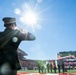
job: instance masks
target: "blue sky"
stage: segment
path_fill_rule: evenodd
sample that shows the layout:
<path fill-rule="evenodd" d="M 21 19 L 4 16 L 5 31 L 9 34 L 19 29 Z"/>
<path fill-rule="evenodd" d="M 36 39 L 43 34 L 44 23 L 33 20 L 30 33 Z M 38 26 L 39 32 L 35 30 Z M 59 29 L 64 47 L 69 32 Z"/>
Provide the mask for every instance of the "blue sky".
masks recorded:
<path fill-rule="evenodd" d="M 22 27 L 25 31 L 28 30 L 28 31 L 33 33 L 36 37 L 36 40 L 34 41 L 24 41 L 20 44 L 19 48 L 20 48 L 28 54 L 28 56 L 26 56 L 26 58 L 31 59 L 51 59 L 49 60 L 53 59 L 57 59 L 57 53 L 61 51 L 76 51 L 76 0 L 0 0 L 0 31 L 4 30 L 4 28 L 2 20 L 3 17 L 14 17 L 18 20 L 17 21 L 18 26 Z M 35 12 L 35 13 L 38 18 L 36 25 L 34 25 L 32 26 L 27 24 L 21 20 L 22 17 L 25 18 L 24 16 L 28 9 L 34 12 Z"/>

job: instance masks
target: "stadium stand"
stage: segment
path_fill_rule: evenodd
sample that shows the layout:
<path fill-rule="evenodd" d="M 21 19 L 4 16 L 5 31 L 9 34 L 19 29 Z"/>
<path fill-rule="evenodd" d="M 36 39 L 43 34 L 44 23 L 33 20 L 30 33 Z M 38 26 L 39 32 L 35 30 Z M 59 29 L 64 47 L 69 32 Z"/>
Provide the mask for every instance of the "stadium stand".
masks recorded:
<path fill-rule="evenodd" d="M 67 52 L 63 51 L 65 52 L 59 52 L 58 54 L 62 57 L 63 57 L 67 56 L 72 55 L 76 56 L 76 51 L 65 51 Z"/>
<path fill-rule="evenodd" d="M 66 51 L 62 52 L 59 52 L 57 55 L 58 59 L 57 61 L 61 66 L 63 61 L 65 68 L 70 69 L 75 69 L 76 67 L 76 51 Z"/>

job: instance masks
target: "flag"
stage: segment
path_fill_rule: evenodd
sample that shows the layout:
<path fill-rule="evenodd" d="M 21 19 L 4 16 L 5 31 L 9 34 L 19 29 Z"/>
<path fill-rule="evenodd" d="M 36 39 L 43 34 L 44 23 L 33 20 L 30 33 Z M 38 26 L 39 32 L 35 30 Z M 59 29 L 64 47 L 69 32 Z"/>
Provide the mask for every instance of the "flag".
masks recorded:
<path fill-rule="evenodd" d="M 59 60 L 61 57 L 59 53 L 57 57 Z"/>

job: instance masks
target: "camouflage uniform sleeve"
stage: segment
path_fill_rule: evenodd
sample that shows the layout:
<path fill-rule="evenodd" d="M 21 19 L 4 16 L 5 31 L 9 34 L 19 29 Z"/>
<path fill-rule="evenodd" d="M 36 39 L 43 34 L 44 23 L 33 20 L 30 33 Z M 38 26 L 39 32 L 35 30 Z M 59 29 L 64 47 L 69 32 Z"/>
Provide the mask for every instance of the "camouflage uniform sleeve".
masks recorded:
<path fill-rule="evenodd" d="M 20 32 L 19 36 L 21 40 L 32 41 L 36 39 L 36 38 L 33 34 L 28 32 L 26 33 L 22 33 Z"/>

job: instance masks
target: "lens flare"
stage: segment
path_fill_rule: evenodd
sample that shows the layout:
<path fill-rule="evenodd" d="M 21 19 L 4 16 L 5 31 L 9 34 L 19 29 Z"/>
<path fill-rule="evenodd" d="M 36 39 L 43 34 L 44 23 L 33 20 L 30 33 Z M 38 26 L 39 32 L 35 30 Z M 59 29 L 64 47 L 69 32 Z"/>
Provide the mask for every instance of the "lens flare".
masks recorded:
<path fill-rule="evenodd" d="M 30 12 L 31 13 L 27 13 L 25 18 L 25 22 L 28 24 L 32 24 L 33 25 L 34 23 L 35 25 L 37 20 L 35 14 Z"/>

